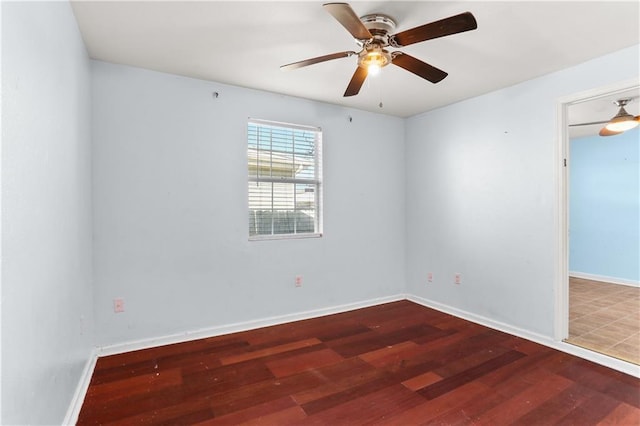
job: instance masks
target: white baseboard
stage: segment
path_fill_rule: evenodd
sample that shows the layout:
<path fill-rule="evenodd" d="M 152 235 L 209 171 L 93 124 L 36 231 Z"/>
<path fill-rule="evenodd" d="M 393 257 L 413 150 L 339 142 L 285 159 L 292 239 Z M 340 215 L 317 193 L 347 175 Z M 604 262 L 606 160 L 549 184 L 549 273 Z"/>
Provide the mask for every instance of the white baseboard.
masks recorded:
<path fill-rule="evenodd" d="M 65 425 L 74 425 L 77 423 L 78 417 L 88 389 L 96 364 L 98 356 L 96 349 L 92 349 L 90 353 L 77 386 L 70 404 L 62 424 Z"/>
<path fill-rule="evenodd" d="M 612 277 L 593 274 L 586 273 L 575 271 L 569 271 L 569 276 L 572 277 L 591 280 L 623 285 L 635 287 L 640 287 L 640 281 L 633 280 L 622 278 Z"/>
<path fill-rule="evenodd" d="M 406 295 L 401 294 L 373 299 L 363 301 L 289 314 L 207 328 L 183 332 L 181 333 L 109 345 L 98 348 L 98 356 L 105 356 L 154 347 L 200 339 L 276 325 L 334 314 L 406 299 Z"/>
<path fill-rule="evenodd" d="M 585 349 L 562 341 L 557 341 L 547 336 L 516 327 L 478 315 L 468 312 L 414 295 L 407 295 L 407 299 L 416 303 L 475 323 L 510 334 L 520 337 L 563 352 L 571 354 L 630 375 L 640 378 L 640 366 Z"/>

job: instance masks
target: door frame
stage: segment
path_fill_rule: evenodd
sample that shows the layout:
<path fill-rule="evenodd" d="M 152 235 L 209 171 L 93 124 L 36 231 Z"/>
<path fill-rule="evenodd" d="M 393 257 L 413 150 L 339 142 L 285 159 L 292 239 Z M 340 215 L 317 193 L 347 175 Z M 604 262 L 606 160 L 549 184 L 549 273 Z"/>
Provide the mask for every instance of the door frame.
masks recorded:
<path fill-rule="evenodd" d="M 633 78 L 559 98 L 557 102 L 557 140 L 554 159 L 556 165 L 556 202 L 555 225 L 556 251 L 555 282 L 554 337 L 557 342 L 561 342 L 568 338 L 569 328 L 569 189 L 570 148 L 568 113 L 569 106 L 598 99 L 603 97 L 633 89 L 640 88 L 640 79 Z"/>

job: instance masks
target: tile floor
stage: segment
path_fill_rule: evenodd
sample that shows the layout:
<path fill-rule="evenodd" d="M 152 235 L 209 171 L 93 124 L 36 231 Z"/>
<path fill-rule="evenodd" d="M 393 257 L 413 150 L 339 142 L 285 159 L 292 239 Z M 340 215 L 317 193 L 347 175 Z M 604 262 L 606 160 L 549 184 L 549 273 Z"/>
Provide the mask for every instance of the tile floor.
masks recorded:
<path fill-rule="evenodd" d="M 569 291 L 569 336 L 567 342 L 634 363 L 640 365 L 640 288 L 601 282 L 571 277 Z"/>

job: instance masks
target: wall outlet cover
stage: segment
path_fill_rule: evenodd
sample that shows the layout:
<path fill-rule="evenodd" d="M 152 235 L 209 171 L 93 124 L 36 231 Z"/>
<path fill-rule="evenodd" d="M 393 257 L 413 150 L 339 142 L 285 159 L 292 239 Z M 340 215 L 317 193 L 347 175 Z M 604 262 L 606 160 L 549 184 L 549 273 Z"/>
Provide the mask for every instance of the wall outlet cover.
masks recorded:
<path fill-rule="evenodd" d="M 113 302 L 113 308 L 115 313 L 120 313 L 124 312 L 124 299 L 120 298 L 116 298 Z"/>

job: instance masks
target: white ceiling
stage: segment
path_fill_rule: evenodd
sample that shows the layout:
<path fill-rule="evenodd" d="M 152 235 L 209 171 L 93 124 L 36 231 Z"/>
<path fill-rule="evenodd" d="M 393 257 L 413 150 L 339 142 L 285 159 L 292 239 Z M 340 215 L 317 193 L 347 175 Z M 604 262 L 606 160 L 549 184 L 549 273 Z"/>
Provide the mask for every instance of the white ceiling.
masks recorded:
<path fill-rule="evenodd" d="M 640 43 L 640 1 L 612 2 L 549 2 L 421 1 L 349 2 L 358 15 L 380 12 L 392 16 L 398 24 L 398 32 L 466 11 L 472 12 L 478 21 L 478 29 L 397 49 L 416 57 L 448 72 L 450 76 L 435 85 L 395 66 L 386 66 L 378 76 L 367 79 L 359 95 L 349 98 L 342 96 L 356 66 L 356 57 L 334 60 L 291 71 L 280 71 L 280 65 L 332 53 L 358 49 L 349 33 L 323 8 L 323 0 L 290 2 L 202 1 L 189 2 L 171 1 L 72 1 L 72 6 L 90 56 L 95 59 L 278 93 L 393 115 L 406 117 L 505 87 L 583 62 L 590 59 Z"/>

